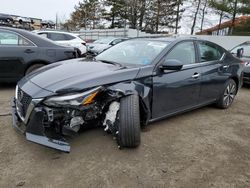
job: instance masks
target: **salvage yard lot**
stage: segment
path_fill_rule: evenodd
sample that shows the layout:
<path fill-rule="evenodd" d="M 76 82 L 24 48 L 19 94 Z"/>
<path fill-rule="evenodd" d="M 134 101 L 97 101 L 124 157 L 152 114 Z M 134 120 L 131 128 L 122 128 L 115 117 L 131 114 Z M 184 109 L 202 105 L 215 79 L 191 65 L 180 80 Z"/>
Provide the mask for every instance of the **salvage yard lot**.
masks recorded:
<path fill-rule="evenodd" d="M 0 86 L 0 114 L 5 115 L 0 117 L 0 187 L 13 187 L 17 186 L 32 187 L 148 187 L 250 187 L 250 88 L 242 88 L 231 108 L 224 110 L 217 109 L 211 106 L 200 109 L 151 124 L 142 130 L 142 143 L 139 148 L 119 150 L 111 135 L 107 135 L 102 129 L 94 129 L 86 131 L 70 141 L 71 147 L 71 153 L 67 154 L 26 141 L 24 137 L 16 132 L 11 126 L 10 105 L 10 96 L 14 95 L 14 86 Z"/>

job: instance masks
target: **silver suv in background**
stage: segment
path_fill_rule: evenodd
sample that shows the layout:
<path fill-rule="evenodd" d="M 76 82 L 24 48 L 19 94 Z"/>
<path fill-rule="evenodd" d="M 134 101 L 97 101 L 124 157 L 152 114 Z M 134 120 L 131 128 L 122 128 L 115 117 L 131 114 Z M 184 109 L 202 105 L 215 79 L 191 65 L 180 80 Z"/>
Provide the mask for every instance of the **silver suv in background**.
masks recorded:
<path fill-rule="evenodd" d="M 87 44 L 87 49 L 88 53 L 92 55 L 96 55 L 111 47 L 112 46 L 113 46 L 123 41 L 129 39 L 127 38 L 120 38 L 112 37 L 109 37 L 105 38 L 99 39 L 93 42 L 94 43 Z"/>
<path fill-rule="evenodd" d="M 243 72 L 244 72 L 243 78 L 243 82 L 246 84 L 250 84 L 250 41 L 246 41 L 248 42 L 245 42 L 235 47 L 231 50 L 231 53 L 239 58 L 243 61 L 245 62 L 245 67 Z"/>

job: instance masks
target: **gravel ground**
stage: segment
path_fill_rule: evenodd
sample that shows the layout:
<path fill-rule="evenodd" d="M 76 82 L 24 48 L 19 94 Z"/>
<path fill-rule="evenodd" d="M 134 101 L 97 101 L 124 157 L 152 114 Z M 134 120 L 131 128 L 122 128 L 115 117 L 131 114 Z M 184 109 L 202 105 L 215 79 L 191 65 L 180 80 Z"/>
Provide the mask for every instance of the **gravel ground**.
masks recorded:
<path fill-rule="evenodd" d="M 142 131 L 142 143 L 139 148 L 119 150 L 115 142 L 110 135 L 105 134 L 103 130 L 99 129 L 88 130 L 70 141 L 71 147 L 71 153 L 67 154 L 26 141 L 24 137 L 16 132 L 11 126 L 10 105 L 10 98 L 14 93 L 14 86 L 0 86 L 0 187 L 90 187 L 137 187 L 186 187 L 190 188 L 223 187 L 250 187 L 250 88 L 242 88 L 231 108 L 227 110 L 222 110 L 212 107 L 207 107 L 151 124 Z"/>

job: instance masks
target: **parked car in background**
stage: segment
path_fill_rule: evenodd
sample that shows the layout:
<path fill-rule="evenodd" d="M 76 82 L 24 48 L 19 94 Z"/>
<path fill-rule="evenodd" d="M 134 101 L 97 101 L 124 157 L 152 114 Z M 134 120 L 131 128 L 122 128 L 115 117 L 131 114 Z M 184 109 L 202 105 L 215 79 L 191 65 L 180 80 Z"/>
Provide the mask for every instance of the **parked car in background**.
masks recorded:
<path fill-rule="evenodd" d="M 50 20 L 42 20 L 41 25 L 43 29 L 55 29 L 55 25 L 56 26 L 55 22 L 54 22 Z"/>
<path fill-rule="evenodd" d="M 235 56 L 239 58 L 243 61 L 245 62 L 244 74 L 244 78 L 243 79 L 244 83 L 249 84 L 250 84 L 250 41 L 246 41 L 248 42 L 245 42 L 235 47 L 231 50 L 231 53 L 235 55 Z"/>
<path fill-rule="evenodd" d="M 74 58 L 76 55 L 76 51 L 74 48 L 61 46 L 47 39 L 45 39 L 35 34 L 25 30 L 13 28 L 5 27 L 0 27 L 0 82 L 15 82 L 36 69 L 48 64 L 63 60 Z"/>
<path fill-rule="evenodd" d="M 71 146 L 64 140 L 65 135 L 75 135 L 82 128 L 89 126 L 101 126 L 106 131 L 110 132 L 116 138 L 119 147 L 137 147 L 140 143 L 140 127 L 154 121 L 210 104 L 214 104 L 223 109 L 230 107 L 242 83 L 242 74 L 243 66 L 240 60 L 218 45 L 207 41 L 190 38 L 142 38 L 128 40 L 111 47 L 92 59 L 76 59 L 52 64 L 33 72 L 18 83 L 16 89 L 16 96 L 12 100 L 13 126 L 24 133 L 27 140 L 64 151 L 69 152 Z"/>
<path fill-rule="evenodd" d="M 25 17 L 15 17 L 14 20 L 14 24 L 16 28 L 28 30 L 34 30 L 34 27 L 32 26 L 33 22 L 34 21 L 29 18 Z"/>
<path fill-rule="evenodd" d="M 108 38 L 104 38 L 94 41 L 93 43 L 87 44 L 87 49 L 88 53 L 92 55 L 96 55 L 111 47 L 112 46 L 113 46 L 119 43 L 128 39 L 129 38 L 122 38 L 110 37 L 106 37 Z"/>
<path fill-rule="evenodd" d="M 39 31 L 34 31 L 39 35 L 45 37 L 53 41 L 58 43 L 59 44 L 67 46 L 71 46 L 77 48 L 78 50 L 78 56 L 83 56 L 87 51 L 86 46 L 86 42 L 79 37 L 77 36 L 79 35 L 67 32 L 52 30 L 43 30 Z"/>
<path fill-rule="evenodd" d="M 5 26 L 12 27 L 14 22 L 14 20 L 11 16 L 3 14 L 0 14 L 0 26 Z"/>

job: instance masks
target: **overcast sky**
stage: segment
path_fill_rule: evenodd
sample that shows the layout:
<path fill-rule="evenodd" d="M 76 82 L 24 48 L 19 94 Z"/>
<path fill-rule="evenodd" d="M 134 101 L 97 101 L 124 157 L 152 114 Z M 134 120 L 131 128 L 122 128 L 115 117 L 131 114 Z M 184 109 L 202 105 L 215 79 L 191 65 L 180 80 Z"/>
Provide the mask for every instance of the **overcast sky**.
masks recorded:
<path fill-rule="evenodd" d="M 79 0 L 0 0 L 0 13 L 3 13 L 17 15 L 28 17 L 40 18 L 44 20 L 51 20 L 55 21 L 56 15 L 57 13 L 59 18 L 60 19 L 68 19 L 70 15 L 70 13 L 74 10 L 74 6 L 78 4 Z"/>

